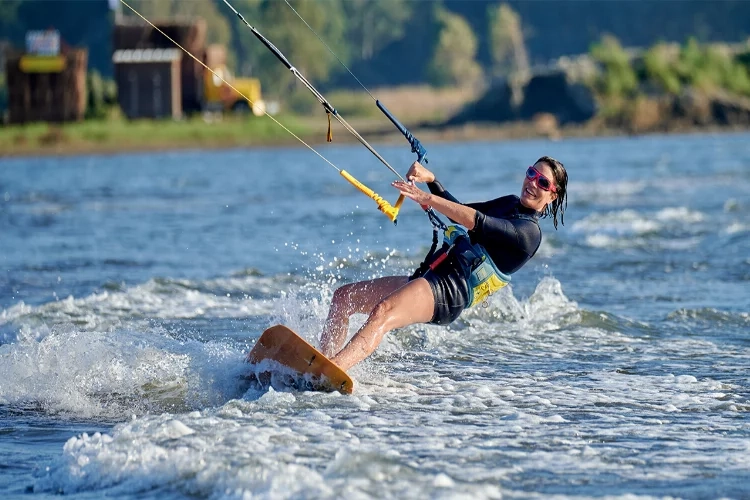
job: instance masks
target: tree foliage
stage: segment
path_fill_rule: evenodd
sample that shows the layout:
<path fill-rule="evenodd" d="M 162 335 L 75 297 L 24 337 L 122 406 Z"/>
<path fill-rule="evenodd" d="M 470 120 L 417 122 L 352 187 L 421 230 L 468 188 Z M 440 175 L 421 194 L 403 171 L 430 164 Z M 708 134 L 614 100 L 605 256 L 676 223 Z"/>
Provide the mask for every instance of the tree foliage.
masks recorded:
<path fill-rule="evenodd" d="M 207 43 L 228 44 L 231 35 L 227 18 L 224 14 L 218 10 L 218 6 L 213 0 L 192 0 L 188 1 L 182 0 L 128 0 L 129 4 L 148 19 L 154 21 L 161 21 L 173 19 L 187 19 L 202 18 L 206 21 L 207 29 Z M 124 12 L 129 15 L 129 9 L 125 8 Z"/>
<path fill-rule="evenodd" d="M 602 76 L 594 84 L 600 93 L 608 97 L 631 97 L 638 88 L 638 81 L 636 73 L 630 63 L 630 57 L 613 35 L 603 35 L 600 40 L 591 46 L 591 55 L 603 68 Z"/>
<path fill-rule="evenodd" d="M 259 66 L 262 53 L 267 51 L 242 21 L 236 16 L 232 15 L 229 19 L 229 23 L 231 35 L 231 40 L 228 50 L 235 54 L 235 74 L 243 76 L 260 76 Z M 263 0 L 236 0 L 231 3 L 253 27 L 258 20 Z"/>
<path fill-rule="evenodd" d="M 483 72 L 481 66 L 476 62 L 477 44 L 477 39 L 466 20 L 459 15 L 453 14 L 441 7 L 436 7 L 436 16 L 439 28 L 438 40 L 428 70 L 431 82 L 436 86 L 468 85 L 476 83 L 481 77 Z"/>
<path fill-rule="evenodd" d="M 750 95 L 750 74 L 740 60 L 727 50 L 714 45 L 702 45 L 692 36 L 684 45 L 676 50 L 667 44 L 659 43 L 649 49 L 644 55 L 644 64 L 647 80 L 655 83 L 663 90 L 671 94 L 678 94 L 684 85 L 708 92 L 724 89 L 740 95 Z"/>
<path fill-rule="evenodd" d="M 658 43 L 645 52 L 643 59 L 646 79 L 654 84 L 663 91 L 675 95 L 679 93 L 682 87 L 682 83 L 679 75 L 676 69 L 676 58 L 674 52 L 670 46 L 664 43 Z"/>
<path fill-rule="evenodd" d="M 287 58 L 308 80 L 314 83 L 326 81 L 339 64 L 326 48 L 283 1 L 265 0 L 259 12 L 259 29 Z M 310 26 L 325 42 L 342 61 L 348 60 L 348 47 L 345 41 L 345 19 L 338 0 L 326 0 L 324 5 L 318 0 L 290 0 L 291 4 Z M 273 82 L 273 87 L 285 91 L 293 89 L 296 84 L 294 76 L 269 50 L 265 49 L 259 54 L 259 61 L 263 68 L 262 81 Z"/>
<path fill-rule="evenodd" d="M 590 31 L 612 31 L 630 46 L 645 46 L 658 37 L 679 41 L 696 31 L 695 12 L 705 11 L 705 20 L 714 36 L 726 35 L 729 40 L 739 39 L 738 31 L 750 12 L 750 1 L 730 0 L 711 4 L 711 9 L 700 8 L 701 0 L 687 4 L 676 15 L 666 2 L 623 2 L 613 6 L 608 2 L 552 2 L 542 10 L 533 2 L 513 2 L 513 8 L 499 0 L 476 2 L 453 0 L 415 2 L 408 0 L 289 0 L 303 17 L 368 86 L 374 81 L 381 85 L 429 81 L 441 85 L 462 85 L 478 80 L 483 72 L 480 63 L 492 76 L 507 76 L 520 71 L 532 61 L 543 62 L 556 55 L 577 53 L 589 44 Z M 604 70 L 596 85 L 600 94 L 627 97 L 637 92 L 640 77 L 673 94 L 688 86 L 711 90 L 719 88 L 750 96 L 749 64 L 742 66 L 731 53 L 688 39 L 673 58 L 664 45 L 653 46 L 643 57 L 643 72 L 636 73 L 618 39 L 607 35 L 588 48 Z M 98 70 L 105 79 L 112 75 L 112 14 L 109 0 L 0 0 L 0 42 L 7 39 L 17 48 L 23 47 L 26 30 L 57 28 L 68 45 L 89 47 L 89 69 Z M 206 18 L 208 42 L 226 44 L 229 67 L 236 75 L 260 77 L 266 95 L 281 94 L 300 88 L 291 75 L 220 0 L 126 0 L 153 21 L 177 16 Z M 277 45 L 312 83 L 325 86 L 341 68 L 333 57 L 282 0 L 230 0 L 246 19 Z M 540 30 L 540 26 L 571 25 L 574 21 L 592 29 Z M 521 16 L 526 27 L 544 32 L 543 36 L 525 39 Z M 670 24 L 663 24 L 663 15 L 670 13 Z M 534 51 L 527 57 L 526 47 Z"/>
<path fill-rule="evenodd" d="M 705 91 L 714 91 L 718 89 L 726 89 L 731 92 L 743 95 L 750 95 L 750 77 L 747 68 L 726 51 L 714 46 L 702 46 L 692 36 L 681 49 L 677 66 L 677 72 L 685 83 Z"/>
<path fill-rule="evenodd" d="M 347 0 L 342 4 L 347 21 L 347 38 L 358 52 L 359 57 L 363 60 L 369 60 L 382 48 L 392 41 L 403 37 L 406 21 L 412 17 L 412 4 L 405 0 Z"/>
<path fill-rule="evenodd" d="M 491 71 L 494 77 L 507 77 L 514 74 L 524 75 L 528 73 L 529 64 L 520 16 L 506 3 L 488 7 L 490 46 L 490 51 L 492 63 Z"/>

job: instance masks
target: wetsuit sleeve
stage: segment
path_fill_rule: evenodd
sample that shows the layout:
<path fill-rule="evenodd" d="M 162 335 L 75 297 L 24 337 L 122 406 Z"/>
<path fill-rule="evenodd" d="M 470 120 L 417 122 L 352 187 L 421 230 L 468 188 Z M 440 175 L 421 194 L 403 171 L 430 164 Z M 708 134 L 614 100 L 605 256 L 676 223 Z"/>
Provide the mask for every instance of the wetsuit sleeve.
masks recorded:
<path fill-rule="evenodd" d="M 436 181 L 426 184 L 431 193 L 435 195 L 450 201 L 457 203 L 461 203 L 446 190 L 439 181 L 435 180 Z"/>
<path fill-rule="evenodd" d="M 465 205 L 469 207 L 474 209 L 479 212 L 485 213 L 489 212 L 491 208 L 493 208 L 498 205 L 498 200 L 489 200 L 491 201 L 481 202 L 466 203 Z"/>
<path fill-rule="evenodd" d="M 477 210 L 475 217 L 475 228 L 471 231 L 473 240 L 488 248 L 495 247 L 512 247 L 530 256 L 534 254 L 538 247 L 541 240 L 541 231 L 536 223 L 523 219 L 507 219 L 488 216 Z"/>

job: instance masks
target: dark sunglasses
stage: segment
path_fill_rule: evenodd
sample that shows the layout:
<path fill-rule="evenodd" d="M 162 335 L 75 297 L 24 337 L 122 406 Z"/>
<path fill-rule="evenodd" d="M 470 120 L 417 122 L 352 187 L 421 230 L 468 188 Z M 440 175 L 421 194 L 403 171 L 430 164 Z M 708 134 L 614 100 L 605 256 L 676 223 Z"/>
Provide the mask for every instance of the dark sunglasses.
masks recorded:
<path fill-rule="evenodd" d="M 529 166 L 526 172 L 527 179 L 532 180 L 536 180 L 538 187 L 543 190 L 546 191 L 556 192 L 556 188 L 552 182 L 546 177 L 537 170 L 534 166 Z"/>

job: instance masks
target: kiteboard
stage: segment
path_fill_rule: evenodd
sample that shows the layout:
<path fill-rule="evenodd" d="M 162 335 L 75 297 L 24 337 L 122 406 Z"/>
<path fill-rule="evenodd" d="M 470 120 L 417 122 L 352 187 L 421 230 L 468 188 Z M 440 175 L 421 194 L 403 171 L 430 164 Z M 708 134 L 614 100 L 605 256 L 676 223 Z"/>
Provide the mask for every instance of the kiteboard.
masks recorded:
<path fill-rule="evenodd" d="M 279 384 L 301 390 L 309 390 L 330 392 L 337 391 L 346 394 L 352 394 L 354 386 L 351 379 L 346 372 L 330 360 L 296 333 L 284 325 L 277 325 L 266 329 L 247 356 L 246 361 L 254 366 L 254 376 L 260 384 L 273 386 Z"/>

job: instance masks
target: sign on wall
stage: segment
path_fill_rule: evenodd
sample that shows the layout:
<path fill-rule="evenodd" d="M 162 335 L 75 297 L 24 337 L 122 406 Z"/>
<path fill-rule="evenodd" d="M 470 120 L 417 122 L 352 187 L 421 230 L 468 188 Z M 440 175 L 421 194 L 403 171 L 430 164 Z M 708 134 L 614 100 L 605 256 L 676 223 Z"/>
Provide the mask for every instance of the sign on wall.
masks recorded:
<path fill-rule="evenodd" d="M 59 55 L 60 49 L 60 35 L 58 30 L 47 30 L 45 31 L 28 31 L 26 34 L 26 52 L 29 54 L 51 56 Z"/>

